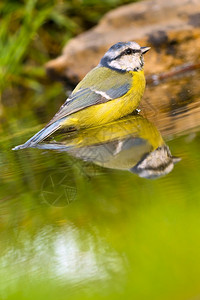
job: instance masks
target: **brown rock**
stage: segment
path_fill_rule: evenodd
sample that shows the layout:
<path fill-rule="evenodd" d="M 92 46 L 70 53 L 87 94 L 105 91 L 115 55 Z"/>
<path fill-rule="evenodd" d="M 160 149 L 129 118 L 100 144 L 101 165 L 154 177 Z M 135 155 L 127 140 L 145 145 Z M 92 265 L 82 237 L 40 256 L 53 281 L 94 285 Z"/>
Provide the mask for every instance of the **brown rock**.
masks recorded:
<path fill-rule="evenodd" d="M 158 129 L 166 140 L 170 139 L 175 136 L 199 131 L 200 125 L 200 86 L 199 82 L 200 74 L 200 70 L 187 73 L 187 76 L 177 76 L 162 82 L 158 85 L 151 85 L 147 86 L 144 96 L 140 104 L 141 114 L 154 124 Z"/>
<path fill-rule="evenodd" d="M 97 26 L 71 40 L 65 47 L 61 56 L 47 63 L 46 68 L 48 73 L 56 79 L 64 79 L 73 85 L 83 78 L 86 73 L 99 63 L 100 59 L 110 46 L 119 41 L 136 41 L 142 46 L 152 46 L 151 51 L 145 55 L 145 74 L 152 74 L 168 70 L 173 67 L 189 62 L 194 63 L 200 59 L 200 0 L 172 0 L 168 1 L 160 0 L 149 0 L 122 6 L 112 11 L 105 15 Z"/>

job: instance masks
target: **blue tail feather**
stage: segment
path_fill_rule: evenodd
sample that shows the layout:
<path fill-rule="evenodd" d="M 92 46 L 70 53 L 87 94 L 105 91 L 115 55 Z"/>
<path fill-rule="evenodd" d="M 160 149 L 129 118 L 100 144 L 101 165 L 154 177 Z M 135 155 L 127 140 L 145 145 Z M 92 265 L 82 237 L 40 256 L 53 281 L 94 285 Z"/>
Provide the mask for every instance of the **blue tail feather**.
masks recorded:
<path fill-rule="evenodd" d="M 12 148 L 12 150 L 17 150 L 31 147 L 35 147 L 38 143 L 42 141 L 55 131 L 60 128 L 61 124 L 61 123 L 59 119 L 58 121 L 42 129 L 38 132 L 26 142 L 24 144 L 16 146 L 17 147 Z"/>

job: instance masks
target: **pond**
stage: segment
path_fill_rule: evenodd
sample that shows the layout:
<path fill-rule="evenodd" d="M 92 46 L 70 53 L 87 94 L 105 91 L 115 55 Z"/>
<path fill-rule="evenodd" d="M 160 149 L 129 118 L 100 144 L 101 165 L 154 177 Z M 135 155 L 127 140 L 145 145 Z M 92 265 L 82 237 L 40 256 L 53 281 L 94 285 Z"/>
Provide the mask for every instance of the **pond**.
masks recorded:
<path fill-rule="evenodd" d="M 0 160 L 1 171 L 0 182 L 0 299 L 107 299 L 200 299 L 200 187 L 200 98 L 200 72 L 196 71 L 148 87 L 141 103 L 140 112 L 103 126 L 72 133 L 62 132 L 37 148 L 12 151 L 12 147 L 24 142 L 41 127 L 27 110 L 22 113 L 28 116 L 20 123 L 6 120 L 2 124 L 0 140 L 1 147 Z"/>

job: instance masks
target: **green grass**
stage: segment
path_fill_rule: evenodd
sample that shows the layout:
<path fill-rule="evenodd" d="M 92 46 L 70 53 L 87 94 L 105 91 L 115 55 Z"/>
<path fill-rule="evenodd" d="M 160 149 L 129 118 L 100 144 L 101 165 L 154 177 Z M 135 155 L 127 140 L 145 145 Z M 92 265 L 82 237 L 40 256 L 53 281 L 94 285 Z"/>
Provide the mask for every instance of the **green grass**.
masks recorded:
<path fill-rule="evenodd" d="M 40 92 L 41 86 L 41 77 L 44 77 L 43 64 L 53 57 L 59 55 L 63 46 L 70 38 L 95 25 L 105 12 L 124 3 L 133 2 L 125 0 L 106 0 L 102 1 L 82 0 L 58 1 L 60 0 L 40 1 L 36 0 L 12 1 L 1 1 L 0 7 L 1 15 L 0 42 L 1 57 L 0 70 L 0 90 L 2 91 L 12 85 L 23 86 Z"/>

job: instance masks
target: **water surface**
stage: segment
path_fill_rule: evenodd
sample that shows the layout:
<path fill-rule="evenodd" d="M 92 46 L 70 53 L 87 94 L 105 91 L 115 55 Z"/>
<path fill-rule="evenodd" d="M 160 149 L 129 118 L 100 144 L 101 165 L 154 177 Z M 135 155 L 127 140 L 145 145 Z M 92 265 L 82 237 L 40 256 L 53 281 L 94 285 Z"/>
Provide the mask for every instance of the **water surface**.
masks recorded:
<path fill-rule="evenodd" d="M 12 147 L 22 143 L 39 129 L 35 111 L 24 111 L 21 120 L 16 116 L 15 122 L 8 118 L 2 121 L 0 162 L 1 168 L 0 181 L 0 299 L 78 299 L 198 299 L 200 295 L 200 191 L 199 187 L 200 177 L 199 173 L 200 161 L 200 109 L 199 88 L 200 73 L 196 72 L 180 78 L 175 78 L 147 88 L 141 107 L 140 115 L 133 115 L 126 134 L 120 133 L 121 125 L 117 128 L 116 123 L 103 131 L 97 131 L 101 135 L 96 142 L 97 132 L 87 131 L 75 136 L 64 135 L 59 141 L 67 147 L 67 151 L 58 151 L 46 149 L 27 149 L 19 151 L 11 151 Z M 161 174 L 155 179 L 140 178 L 139 173 L 130 171 L 147 153 L 152 153 L 156 148 L 168 146 L 171 155 L 181 158 L 169 172 Z M 51 146 L 56 141 L 50 140 Z M 120 162 L 115 158 L 120 156 Z"/>

